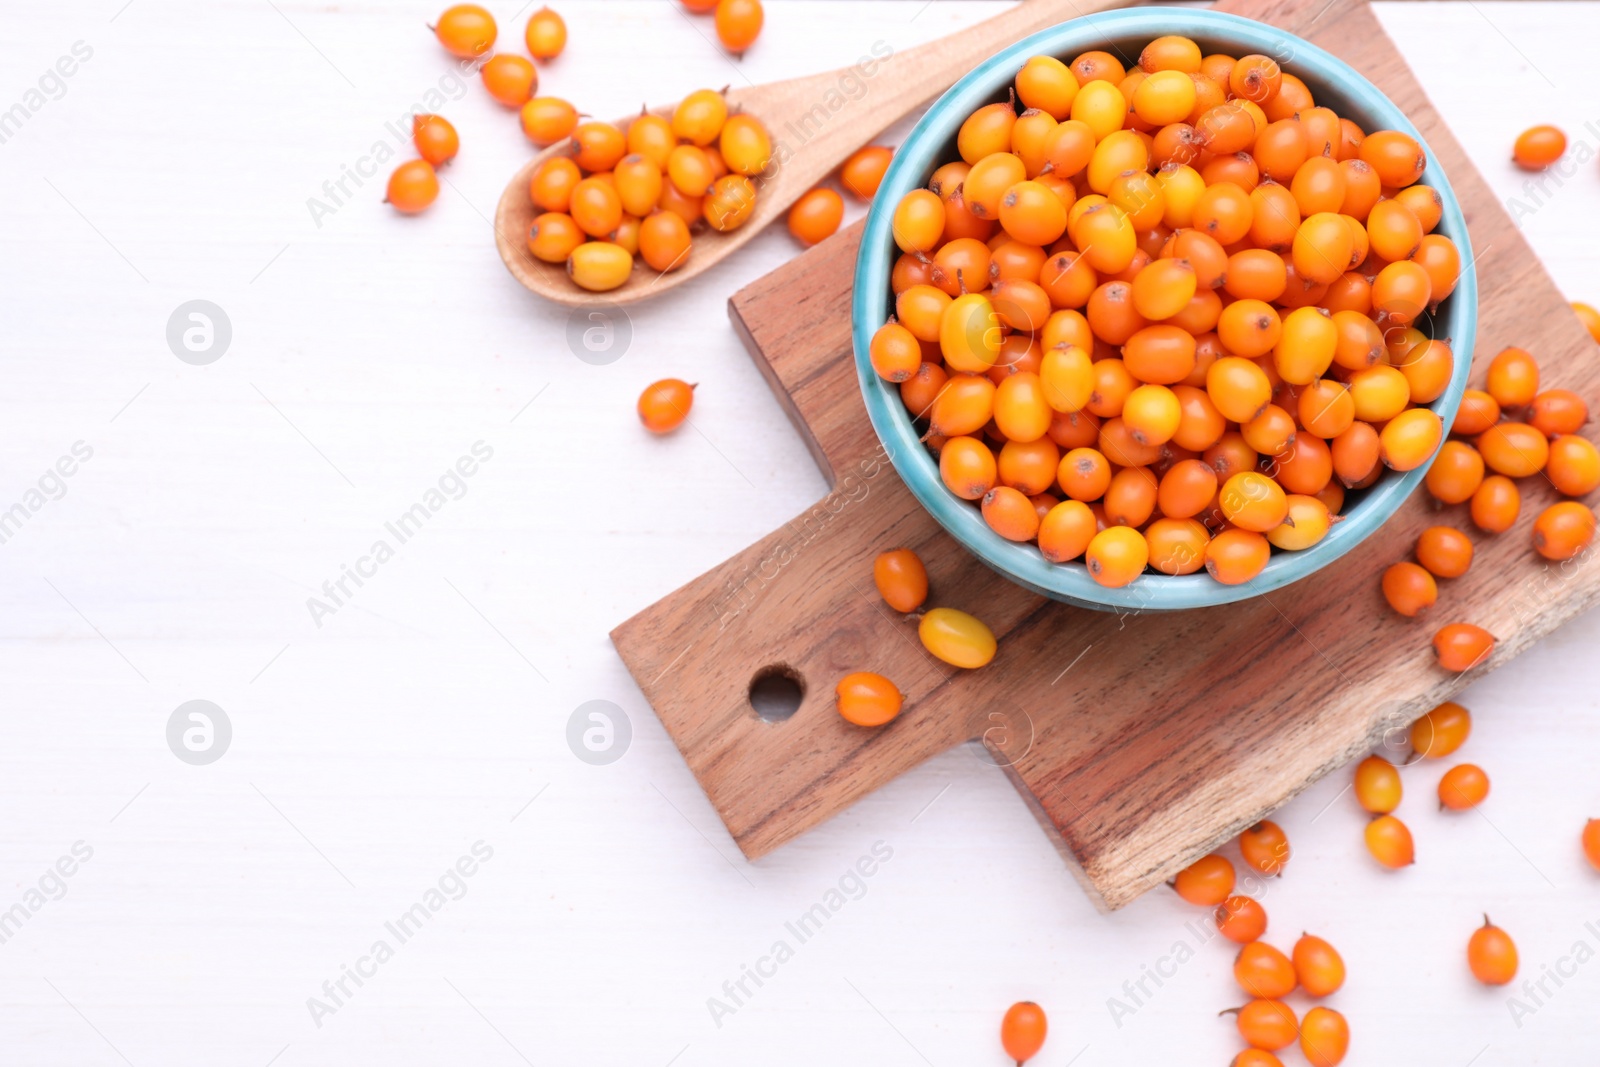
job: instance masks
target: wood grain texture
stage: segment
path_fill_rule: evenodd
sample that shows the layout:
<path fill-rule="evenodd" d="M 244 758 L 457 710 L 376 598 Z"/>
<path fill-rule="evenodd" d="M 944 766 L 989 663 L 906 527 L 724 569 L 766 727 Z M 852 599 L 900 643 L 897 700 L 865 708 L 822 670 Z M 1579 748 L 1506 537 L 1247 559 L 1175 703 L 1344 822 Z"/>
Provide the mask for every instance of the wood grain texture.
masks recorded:
<path fill-rule="evenodd" d="M 983 738 L 1100 904 L 1120 907 L 1459 689 L 1468 680 L 1436 669 L 1428 642 L 1434 626 L 1457 619 L 1482 624 L 1500 638 L 1489 671 L 1600 599 L 1600 571 L 1588 555 L 1565 565 L 1545 565 L 1529 548 L 1528 525 L 1556 494 L 1538 479 L 1524 484 L 1523 516 L 1515 531 L 1492 540 L 1473 534 L 1479 555 L 1469 575 L 1444 585 L 1432 621 L 1406 621 L 1385 608 L 1378 587 L 1382 569 L 1406 555 L 1418 532 L 1437 521 L 1470 527 L 1461 508 L 1441 515 L 1424 493 L 1410 499 L 1378 536 L 1311 578 L 1273 594 L 1225 607 L 1172 615 L 1098 614 L 1040 599 L 996 576 L 947 537 L 901 485 L 868 426 L 851 366 L 848 304 L 859 226 L 735 295 L 730 314 L 834 485 L 829 497 L 785 527 L 617 628 L 612 639 L 744 853 L 757 858 L 936 752 L 967 739 Z M 1476 364 L 1513 343 L 1537 352 L 1550 381 L 1584 392 L 1600 386 L 1592 344 L 1549 277 L 1439 117 L 1364 1 L 1243 0 L 1220 7 L 1291 29 L 1349 62 L 1383 89 L 1419 126 L 1462 200 L 1476 253 L 1482 306 Z M 994 627 L 1001 649 L 992 666 L 971 674 L 946 667 L 920 649 L 912 622 L 892 615 L 871 589 L 871 561 L 878 551 L 904 545 L 921 553 L 932 577 L 931 603 L 970 609 Z M 851 728 L 833 711 L 831 688 L 841 674 L 871 668 L 898 680 L 908 708 L 890 727 L 874 732 Z M 803 678 L 806 694 L 797 715 L 781 724 L 758 720 L 745 697 L 752 675 L 777 665 Z"/>
<path fill-rule="evenodd" d="M 704 272 L 751 239 L 880 132 L 929 101 L 982 60 L 1016 40 L 1057 23 L 1107 9 L 1136 6 L 1141 0 L 1026 0 L 962 32 L 898 52 L 880 40 L 851 67 L 768 84 L 736 88 L 726 93 L 729 109 L 759 117 L 773 137 L 773 164 L 753 180 L 758 199 L 747 223 L 727 233 L 697 225 L 689 259 L 665 275 L 639 264 L 622 287 L 604 292 L 587 292 L 573 284 L 563 263 L 546 263 L 534 258 L 527 249 L 527 233 L 539 212 L 528 198 L 529 183 L 536 169 L 552 156 L 572 154 L 573 142 L 565 139 L 540 152 L 517 171 L 499 198 L 495 218 L 496 248 L 509 271 L 525 287 L 552 301 L 573 307 L 623 305 L 658 296 Z M 674 104 L 655 108 L 654 113 L 670 117 Z M 624 129 L 632 114 L 617 121 Z"/>

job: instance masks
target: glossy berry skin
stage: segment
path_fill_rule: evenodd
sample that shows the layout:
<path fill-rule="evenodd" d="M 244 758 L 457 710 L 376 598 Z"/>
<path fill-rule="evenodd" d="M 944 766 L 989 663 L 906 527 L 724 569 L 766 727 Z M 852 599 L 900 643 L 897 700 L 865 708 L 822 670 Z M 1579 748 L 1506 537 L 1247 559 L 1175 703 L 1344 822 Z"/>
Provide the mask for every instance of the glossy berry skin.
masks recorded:
<path fill-rule="evenodd" d="M 1403 793 L 1401 780 L 1398 769 L 1380 756 L 1370 755 L 1358 764 L 1354 777 L 1354 795 L 1363 809 L 1373 814 L 1388 814 L 1399 806 Z"/>
<path fill-rule="evenodd" d="M 1003 1018 L 1001 1026 L 1001 1042 L 1006 1053 L 1019 1067 L 1038 1053 L 1047 1037 L 1048 1025 L 1044 1010 L 1034 1002 L 1024 1001 L 1011 1005 Z"/>
<path fill-rule="evenodd" d="M 559 55 L 567 43 L 567 26 L 559 14 L 547 7 L 542 7 L 530 17 L 525 30 L 525 43 L 530 54 L 536 59 L 548 61 Z"/>
<path fill-rule="evenodd" d="M 843 200 L 837 192 L 824 186 L 811 190 L 800 197 L 791 208 L 788 215 L 788 228 L 791 234 L 806 247 L 814 245 L 833 235 L 838 229 L 843 217 Z"/>
<path fill-rule="evenodd" d="M 1470 567 L 1474 552 L 1471 540 L 1462 532 L 1451 527 L 1435 526 L 1427 529 L 1419 536 L 1415 549 L 1418 561 L 1421 565 L 1438 578 L 1456 578 L 1465 574 Z"/>
<path fill-rule="evenodd" d="M 1579 502 L 1570 500 L 1557 503 L 1545 509 L 1535 521 L 1532 536 L 1534 550 L 1543 558 L 1554 561 L 1569 560 L 1583 552 L 1593 543 L 1596 530 L 1596 516 L 1589 507 Z"/>
<path fill-rule="evenodd" d="M 492 98 L 507 107 L 520 109 L 530 100 L 538 85 L 538 78 L 533 64 L 525 58 L 510 54 L 498 54 L 491 57 L 480 69 L 480 75 L 486 89 Z"/>
<path fill-rule="evenodd" d="M 1409 739 L 1413 750 L 1419 757 L 1437 759 L 1451 755 L 1465 743 L 1471 731 L 1471 715 L 1467 709 L 1455 702 L 1446 702 L 1436 707 L 1414 722 L 1410 728 Z"/>
<path fill-rule="evenodd" d="M 937 658 L 956 667 L 975 669 L 985 666 L 993 659 L 998 646 L 991 630 L 977 618 L 955 609 L 941 607 L 932 609 L 924 614 L 919 625 L 919 638 L 926 649 Z"/>
<path fill-rule="evenodd" d="M 442 13 L 433 29 L 440 42 L 451 54 L 464 58 L 474 58 L 487 53 L 496 40 L 497 28 L 492 15 L 478 4 L 457 4 Z"/>
<path fill-rule="evenodd" d="M 886 603 L 894 610 L 903 614 L 909 614 L 918 610 L 926 600 L 928 591 L 928 576 L 924 565 L 916 553 L 909 549 L 902 548 L 882 553 L 875 559 L 873 569 L 874 583 Z"/>
<path fill-rule="evenodd" d="M 1283 1067 L 1282 1061 L 1271 1052 L 1261 1049 L 1252 1049 L 1241 1050 L 1229 1064 L 1229 1067 Z"/>
<path fill-rule="evenodd" d="M 901 711 L 903 699 L 899 690 L 888 678 L 872 672 L 856 672 L 845 676 L 836 686 L 836 705 L 841 717 L 855 725 L 865 727 L 881 726 L 893 720 Z"/>
<path fill-rule="evenodd" d="M 677 428 L 686 420 L 693 403 L 694 386 L 678 379 L 664 379 L 654 383 L 645 389 L 638 400 L 638 414 L 644 426 L 653 433 L 664 434 Z"/>
<path fill-rule="evenodd" d="M 1403 616 L 1414 617 L 1424 612 L 1434 604 L 1437 598 L 1437 585 L 1432 575 L 1420 565 L 1405 561 L 1392 564 L 1384 573 L 1381 584 L 1383 593 L 1391 608 Z"/>
<path fill-rule="evenodd" d="M 1239 1034 L 1252 1047 L 1274 1052 L 1293 1044 L 1299 1033 L 1298 1021 L 1292 1008 L 1278 1000 L 1261 998 L 1251 1001 L 1238 1010 L 1236 1023 Z"/>
<path fill-rule="evenodd" d="M 617 288 L 627 281 L 633 268 L 633 255 L 627 248 L 609 241 L 589 241 L 575 248 L 567 260 L 567 273 L 575 284 L 588 291 L 603 292 Z"/>
<path fill-rule="evenodd" d="M 1265 933 L 1268 923 L 1267 913 L 1259 902 L 1250 897 L 1235 895 L 1229 897 L 1215 909 L 1214 918 L 1219 932 L 1229 940 L 1242 944 L 1253 943 Z"/>
<path fill-rule="evenodd" d="M 1287 996 L 1296 987 L 1296 973 L 1290 958 L 1274 947 L 1263 942 L 1254 941 L 1244 945 L 1236 956 L 1233 968 L 1234 977 L 1244 991 L 1255 998 L 1274 1000 Z"/>
<path fill-rule="evenodd" d="M 1344 984 L 1346 973 L 1345 965 L 1340 955 L 1328 941 L 1314 935 L 1303 934 L 1293 948 L 1291 956 L 1300 987 L 1311 997 L 1325 997 L 1337 991 Z"/>
<path fill-rule="evenodd" d="M 1518 954 L 1514 941 L 1505 931 L 1493 925 L 1485 914 L 1483 926 L 1474 931 L 1468 943 L 1467 954 L 1469 967 L 1475 978 L 1487 985 L 1506 985 L 1514 979 L 1519 965 Z"/>
<path fill-rule="evenodd" d="M 847 159 L 840 169 L 839 180 L 844 189 L 858 199 L 864 201 L 872 201 L 892 158 L 893 149 L 878 145 L 869 145 L 858 150 Z"/>
<path fill-rule="evenodd" d="M 1472 764 L 1460 764 L 1448 770 L 1438 783 L 1438 794 L 1441 807 L 1450 810 L 1466 810 L 1476 806 L 1486 798 L 1490 789 L 1489 778 L 1482 769 Z"/>
<path fill-rule="evenodd" d="M 1567 145 L 1566 135 L 1559 128 L 1549 125 L 1539 125 L 1527 129 L 1516 138 L 1512 157 L 1517 166 L 1525 170 L 1536 171 L 1544 170 L 1558 160 L 1565 152 Z"/>
<path fill-rule="evenodd" d="M 732 53 L 741 54 L 752 45 L 761 31 L 764 21 L 764 13 L 760 0 L 719 0 L 714 15 L 716 32 L 723 46 Z"/>
<path fill-rule="evenodd" d="M 386 199 L 388 203 L 403 214 L 413 214 L 421 212 L 434 202 L 439 192 L 439 184 L 433 166 L 423 158 L 402 163 L 391 175 L 388 181 Z"/>
<path fill-rule="evenodd" d="M 1280 875 L 1291 854 L 1289 842 L 1282 828 L 1270 820 L 1263 820 L 1242 832 L 1238 841 L 1243 859 L 1251 867 L 1260 873 L 1273 876 Z"/>
<path fill-rule="evenodd" d="M 1364 832 L 1365 841 L 1370 853 L 1380 864 L 1391 869 L 1400 869 L 1415 862 L 1414 844 L 1411 833 L 1404 823 L 1392 815 L 1381 815 L 1369 822 Z"/>
<path fill-rule="evenodd" d="M 413 118 L 413 140 L 422 159 L 437 168 L 454 158 L 459 149 L 459 136 L 453 125 L 440 115 L 419 114 Z"/>
<path fill-rule="evenodd" d="M 543 147 L 564 139 L 574 131 L 578 122 L 578 112 L 568 101 L 554 97 L 536 97 L 523 104 L 519 116 L 524 134 L 534 144 Z"/>
<path fill-rule="evenodd" d="M 1349 1025 L 1342 1014 L 1331 1008 L 1319 1005 L 1310 1009 L 1303 1018 L 1300 1025 L 1300 1047 L 1311 1067 L 1335 1067 L 1343 1061 L 1347 1053 L 1350 1039 Z"/>
<path fill-rule="evenodd" d="M 1224 857 L 1216 854 L 1208 854 L 1178 873 L 1174 880 L 1173 887 L 1180 897 L 1191 904 L 1207 907 L 1215 907 L 1228 898 L 1234 888 L 1236 877 L 1232 863 Z"/>
<path fill-rule="evenodd" d="M 1493 651 L 1495 638 L 1484 629 L 1473 624 L 1453 623 L 1442 627 L 1433 637 L 1433 646 L 1439 665 L 1448 671 L 1463 672 L 1472 669 L 1485 661 Z"/>

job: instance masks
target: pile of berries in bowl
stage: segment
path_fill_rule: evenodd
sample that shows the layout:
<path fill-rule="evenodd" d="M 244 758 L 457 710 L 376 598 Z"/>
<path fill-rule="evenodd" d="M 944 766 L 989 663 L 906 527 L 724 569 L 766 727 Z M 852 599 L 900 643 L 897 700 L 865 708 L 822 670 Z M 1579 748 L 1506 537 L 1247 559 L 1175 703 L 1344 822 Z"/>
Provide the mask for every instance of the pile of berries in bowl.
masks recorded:
<path fill-rule="evenodd" d="M 868 413 L 893 463 L 921 503 L 963 544 L 1008 578 L 1053 598 L 1108 610 L 1174 610 L 1226 603 L 1269 591 L 1317 571 L 1378 529 L 1419 483 L 1443 440 L 1466 385 L 1477 314 L 1464 216 L 1416 129 L 1374 86 L 1333 56 L 1273 27 L 1213 11 L 1124 10 L 1070 22 L 1021 41 L 971 72 L 932 107 L 897 153 L 870 214 L 858 262 L 853 314 L 855 356 Z"/>

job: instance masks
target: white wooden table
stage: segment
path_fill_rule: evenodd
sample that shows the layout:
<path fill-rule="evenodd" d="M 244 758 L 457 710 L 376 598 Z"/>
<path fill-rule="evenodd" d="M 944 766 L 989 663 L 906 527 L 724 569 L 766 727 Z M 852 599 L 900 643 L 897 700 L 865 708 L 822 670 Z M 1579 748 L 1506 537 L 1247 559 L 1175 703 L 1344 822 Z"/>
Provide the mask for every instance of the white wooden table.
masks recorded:
<path fill-rule="evenodd" d="M 672 297 L 637 309 L 625 356 L 593 366 L 568 350 L 565 315 L 516 288 L 495 257 L 485 216 L 527 149 L 513 117 L 461 82 L 423 26 L 442 1 L 80 0 L 70 4 L 8 4 L 0 21 L 0 204 L 0 513 L 22 503 L 0 545 L 5 732 L 0 764 L 0 1062 L 35 1065 L 152 1064 L 1002 1064 L 996 1024 L 1013 999 L 1041 1000 L 1053 1027 L 1041 1064 L 1227 1063 L 1238 1041 L 1218 1010 L 1238 1003 L 1225 946 L 1201 943 L 1210 921 L 1161 890 L 1112 917 L 1095 914 L 1000 773 L 968 751 L 948 754 L 759 864 L 744 863 L 609 646 L 611 626 L 769 530 L 821 494 L 821 477 L 725 321 L 726 296 L 796 253 L 779 231 Z M 1479 725 L 1463 756 L 1487 767 L 1495 788 L 1481 815 L 1433 812 L 1434 765 L 1407 774 L 1420 863 L 1400 876 L 1377 871 L 1360 845 L 1361 818 L 1337 773 L 1282 812 L 1296 856 L 1265 897 L 1278 945 L 1311 928 L 1344 950 L 1352 978 L 1334 1002 L 1354 1024 L 1353 1064 L 1593 1064 L 1600 963 L 1573 963 L 1600 950 L 1600 881 L 1576 851 L 1582 820 L 1600 812 L 1595 766 L 1599 618 L 1588 616 L 1466 693 Z M 563 0 L 572 42 L 543 84 L 603 118 L 708 85 L 781 78 L 852 62 L 878 39 L 905 48 L 991 13 L 983 0 L 769 1 L 766 32 L 744 60 L 731 63 L 667 0 Z M 1379 13 L 1474 159 L 1503 197 L 1528 197 L 1506 159 L 1516 131 L 1547 120 L 1598 146 L 1600 4 L 1382 4 Z M 409 151 L 389 124 L 437 90 L 464 143 L 439 203 L 422 218 L 400 219 L 379 203 L 389 164 L 318 219 L 307 204 L 375 153 Z M 1600 173 L 1584 165 L 1523 222 L 1557 279 L 1576 298 L 1600 296 Z M 1528 979 L 1560 965 L 1564 982 L 1522 1019 L 1464 972 L 1464 942 L 1485 909 L 1518 938 Z M 640 387 L 667 374 L 697 380 L 696 432 L 648 440 L 632 411 Z M 568 717 L 589 700 L 612 701 L 629 719 L 632 743 L 619 761 L 590 766 L 568 748 Z M 191 766 L 168 749 L 168 719 L 189 700 L 214 701 L 231 723 L 231 744 L 215 762 Z M 193 298 L 222 307 L 233 335 L 221 359 L 192 366 L 168 350 L 168 317 Z M 787 928 L 845 878 L 837 912 L 803 943 Z M 442 484 L 439 506 L 403 545 L 384 529 Z M 522 31 L 516 3 L 492 3 L 512 44 Z M 346 564 L 368 575 L 330 602 Z M 448 475 L 482 441 L 473 474 Z M 871 878 L 845 876 L 877 848 Z M 379 538 L 394 558 L 361 564 Z M 337 608 L 315 620 L 308 597 Z"/>

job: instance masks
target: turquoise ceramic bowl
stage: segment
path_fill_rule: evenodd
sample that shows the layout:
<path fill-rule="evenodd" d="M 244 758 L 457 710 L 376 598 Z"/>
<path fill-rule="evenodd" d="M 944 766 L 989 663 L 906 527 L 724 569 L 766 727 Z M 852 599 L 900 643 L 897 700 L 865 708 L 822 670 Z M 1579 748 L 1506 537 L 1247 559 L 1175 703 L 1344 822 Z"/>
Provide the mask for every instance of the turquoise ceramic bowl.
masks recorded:
<path fill-rule="evenodd" d="M 1388 472 L 1368 490 L 1351 494 L 1342 520 L 1316 546 L 1300 552 L 1278 552 L 1251 583 L 1227 587 L 1203 573 L 1175 577 L 1147 573 L 1120 590 L 1098 586 L 1082 563 L 1053 564 L 1033 546 L 1006 541 L 989 528 L 974 505 L 951 494 L 940 480 L 936 461 L 918 441 L 919 435 L 892 385 L 874 374 L 868 358 L 870 338 L 892 311 L 890 273 L 898 252 L 891 235 L 892 210 L 907 192 L 924 185 L 938 165 L 956 158 L 955 137 L 964 117 L 987 103 L 1005 99 L 1016 72 L 1034 54 L 1050 54 L 1067 61 L 1084 51 L 1115 47 L 1134 57 L 1151 38 L 1177 33 L 1196 40 L 1206 53 L 1269 54 L 1308 85 L 1316 99 L 1371 130 L 1394 129 L 1422 139 L 1408 118 L 1371 83 L 1333 55 L 1287 32 L 1251 20 L 1211 11 L 1165 7 L 1122 10 L 1076 19 L 1026 38 L 980 65 L 951 88 L 928 111 L 896 153 L 869 214 L 856 269 L 852 316 L 856 368 L 869 417 L 899 475 L 936 520 L 979 559 L 1012 581 L 1048 597 L 1081 606 L 1110 611 L 1180 610 L 1225 604 L 1272 591 L 1308 576 L 1354 548 L 1382 525 L 1423 480 L 1427 465 L 1405 473 Z M 1475 273 L 1467 268 L 1454 291 L 1432 318 L 1432 335 L 1450 339 L 1457 361 L 1448 390 L 1431 406 L 1449 426 L 1465 390 L 1475 338 L 1477 295 Z M 1423 182 L 1437 190 L 1444 204 L 1437 231 L 1454 240 L 1466 265 L 1473 257 L 1461 208 L 1430 150 Z"/>

